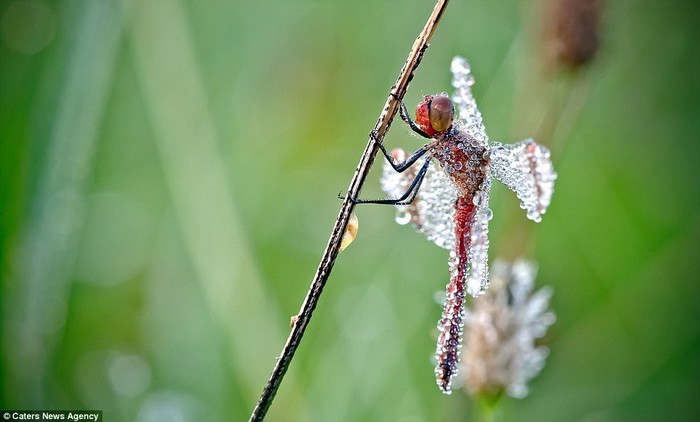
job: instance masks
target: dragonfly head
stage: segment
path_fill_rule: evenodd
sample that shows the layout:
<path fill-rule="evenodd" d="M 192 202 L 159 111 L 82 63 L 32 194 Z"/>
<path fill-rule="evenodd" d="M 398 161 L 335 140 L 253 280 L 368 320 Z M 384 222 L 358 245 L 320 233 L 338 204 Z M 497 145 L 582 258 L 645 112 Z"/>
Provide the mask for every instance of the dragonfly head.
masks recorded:
<path fill-rule="evenodd" d="M 418 104 L 416 111 L 416 123 L 425 133 L 432 137 L 436 134 L 449 130 L 453 122 L 455 111 L 453 103 L 445 93 L 425 96 L 423 101 Z"/>

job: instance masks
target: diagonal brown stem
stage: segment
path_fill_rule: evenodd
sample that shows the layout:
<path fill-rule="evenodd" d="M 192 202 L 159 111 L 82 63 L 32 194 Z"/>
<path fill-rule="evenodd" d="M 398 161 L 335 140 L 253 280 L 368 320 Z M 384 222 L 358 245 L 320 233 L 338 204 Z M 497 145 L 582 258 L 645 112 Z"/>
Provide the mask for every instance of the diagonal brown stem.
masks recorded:
<path fill-rule="evenodd" d="M 438 0 L 436 5 L 426 24 L 411 48 L 409 55 L 388 97 L 385 105 L 373 130 L 374 135 L 370 137 L 349 186 L 348 193 L 343 202 L 318 268 L 299 313 L 294 319 L 293 327 L 260 398 L 250 418 L 250 422 L 263 420 L 272 402 L 308 324 L 337 257 L 343 234 L 355 205 L 349 198 L 357 198 L 373 163 L 377 150 L 377 143 L 382 141 L 400 107 L 401 102 L 443 13 L 450 0 Z"/>

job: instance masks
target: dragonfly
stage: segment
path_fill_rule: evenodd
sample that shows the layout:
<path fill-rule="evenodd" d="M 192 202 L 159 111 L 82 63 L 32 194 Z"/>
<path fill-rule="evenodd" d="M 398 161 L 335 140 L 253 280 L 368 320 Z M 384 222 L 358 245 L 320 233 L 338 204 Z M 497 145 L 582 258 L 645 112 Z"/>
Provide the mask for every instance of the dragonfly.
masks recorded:
<path fill-rule="evenodd" d="M 443 393 L 450 394 L 452 381 L 458 370 L 464 322 L 466 293 L 476 297 L 485 292 L 488 286 L 488 225 L 493 215 L 488 203 L 492 179 L 498 180 L 514 191 L 529 219 L 538 223 L 550 204 L 556 177 L 548 149 L 530 138 L 512 145 L 488 141 L 481 115 L 471 92 L 474 80 L 469 63 L 463 57 L 455 57 L 451 64 L 455 92 L 451 99 L 445 92 L 427 96 L 417 105 L 415 122 L 411 119 L 405 106 L 401 104 L 400 115 L 414 133 L 430 141 L 410 155 L 398 147 L 390 152 L 378 141 L 378 146 L 386 158 L 380 183 L 383 190 L 390 198 L 373 200 L 353 198 L 356 204 L 368 203 L 394 205 L 397 209 L 396 221 L 400 224 L 412 223 L 413 227 L 437 245 L 450 250 L 449 267 L 450 278 L 447 285 L 437 341 L 435 374 L 439 388 Z"/>

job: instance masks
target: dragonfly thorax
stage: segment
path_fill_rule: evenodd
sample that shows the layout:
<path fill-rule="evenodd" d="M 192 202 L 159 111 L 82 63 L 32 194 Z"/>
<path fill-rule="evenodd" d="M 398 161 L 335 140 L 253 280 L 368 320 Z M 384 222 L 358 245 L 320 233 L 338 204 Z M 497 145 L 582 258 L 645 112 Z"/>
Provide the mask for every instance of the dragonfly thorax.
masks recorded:
<path fill-rule="evenodd" d="M 432 156 L 436 159 L 458 189 L 460 196 L 473 196 L 480 188 L 487 176 L 489 163 L 485 156 L 487 147 L 465 133 L 452 128 L 440 136 L 439 141 L 434 144 Z"/>

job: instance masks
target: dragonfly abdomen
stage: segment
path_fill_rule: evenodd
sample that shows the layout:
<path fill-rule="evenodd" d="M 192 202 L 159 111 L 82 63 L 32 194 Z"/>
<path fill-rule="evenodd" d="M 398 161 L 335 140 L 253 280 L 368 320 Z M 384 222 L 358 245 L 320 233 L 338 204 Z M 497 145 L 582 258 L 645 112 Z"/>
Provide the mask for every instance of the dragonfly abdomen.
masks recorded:
<path fill-rule="evenodd" d="M 464 321 L 464 307 L 466 292 L 465 288 L 468 271 L 468 255 L 471 239 L 471 229 L 476 211 L 472 196 L 460 196 L 455 204 L 455 248 L 451 255 L 450 268 L 450 281 L 447 287 L 447 292 L 442 315 L 439 325 L 440 332 L 438 338 L 436 354 L 437 364 L 435 371 L 438 385 L 443 392 L 447 394 L 451 393 L 451 381 L 458 371 L 459 358 L 461 346 Z"/>

